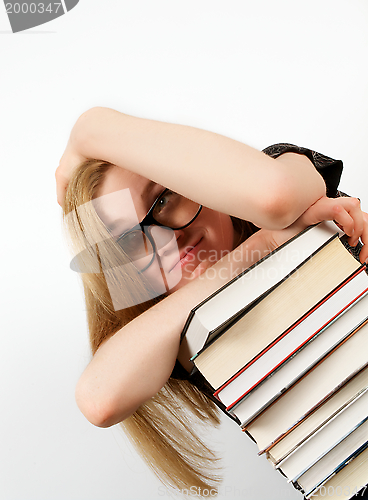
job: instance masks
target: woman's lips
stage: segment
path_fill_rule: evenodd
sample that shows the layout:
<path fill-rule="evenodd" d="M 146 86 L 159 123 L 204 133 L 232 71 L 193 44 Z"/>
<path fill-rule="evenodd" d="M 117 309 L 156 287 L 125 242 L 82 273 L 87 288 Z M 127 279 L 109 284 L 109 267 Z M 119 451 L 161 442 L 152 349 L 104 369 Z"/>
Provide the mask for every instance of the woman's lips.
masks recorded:
<path fill-rule="evenodd" d="M 203 238 L 202 238 L 193 246 L 189 246 L 185 248 L 190 248 L 190 250 L 188 251 L 184 250 L 180 259 L 176 263 L 170 270 L 169 272 L 171 272 L 175 270 L 179 267 L 183 267 L 184 266 L 189 262 L 193 261 L 193 259 L 197 253 L 199 249 L 199 246 Z"/>

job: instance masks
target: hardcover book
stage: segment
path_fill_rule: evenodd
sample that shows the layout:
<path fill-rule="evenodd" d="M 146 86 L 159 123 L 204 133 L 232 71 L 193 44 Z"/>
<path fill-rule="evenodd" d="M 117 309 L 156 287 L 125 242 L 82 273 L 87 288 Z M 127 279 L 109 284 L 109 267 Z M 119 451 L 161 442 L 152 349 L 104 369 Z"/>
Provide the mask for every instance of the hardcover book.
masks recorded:
<path fill-rule="evenodd" d="M 323 498 L 325 488 L 344 488 L 350 498 L 364 487 L 368 480 L 368 270 L 348 250 L 342 242 L 343 236 L 333 223 L 324 222 L 305 230 L 231 281 L 196 307 L 189 316 L 182 334 L 182 340 L 195 366 L 192 375 L 198 370 L 206 380 L 219 404 L 257 444 L 260 451 L 287 480 L 307 498 Z"/>

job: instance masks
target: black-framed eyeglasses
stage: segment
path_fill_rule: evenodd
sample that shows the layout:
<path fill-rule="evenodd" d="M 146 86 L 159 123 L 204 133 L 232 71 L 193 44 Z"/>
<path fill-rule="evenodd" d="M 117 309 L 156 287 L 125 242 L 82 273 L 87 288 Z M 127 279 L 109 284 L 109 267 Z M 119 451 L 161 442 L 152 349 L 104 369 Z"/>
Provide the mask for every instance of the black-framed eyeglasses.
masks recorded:
<path fill-rule="evenodd" d="M 149 230 L 150 226 L 159 226 L 174 230 L 179 230 L 188 227 L 198 216 L 202 209 L 201 205 L 169 189 L 165 189 L 157 198 L 146 215 L 143 220 L 130 230 L 122 234 L 116 241 L 128 257 L 132 260 L 139 271 L 143 273 L 153 262 L 157 253 L 157 248 L 153 238 Z M 165 244 L 171 239 L 172 233 L 168 240 Z"/>

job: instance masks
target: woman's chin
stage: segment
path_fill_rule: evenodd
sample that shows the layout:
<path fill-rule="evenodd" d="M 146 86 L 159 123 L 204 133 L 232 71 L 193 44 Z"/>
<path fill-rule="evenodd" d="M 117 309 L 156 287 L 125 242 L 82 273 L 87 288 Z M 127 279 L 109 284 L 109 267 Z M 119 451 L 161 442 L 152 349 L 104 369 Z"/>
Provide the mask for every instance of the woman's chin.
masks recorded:
<path fill-rule="evenodd" d="M 169 272 L 163 269 L 159 270 L 158 266 L 149 270 L 146 275 L 155 291 L 160 295 L 166 292 L 170 294 L 178 290 L 200 276 L 210 267 L 214 264 L 206 260 L 205 261 L 195 262 L 189 262 L 182 266 L 178 265 L 174 266 Z"/>
<path fill-rule="evenodd" d="M 172 275 L 170 275 L 168 281 L 169 293 L 173 293 L 202 275 L 213 263 L 206 261 L 204 261 L 196 266 L 190 265 L 185 266 L 181 269 L 182 273 L 180 278 L 177 271 L 175 277 Z"/>

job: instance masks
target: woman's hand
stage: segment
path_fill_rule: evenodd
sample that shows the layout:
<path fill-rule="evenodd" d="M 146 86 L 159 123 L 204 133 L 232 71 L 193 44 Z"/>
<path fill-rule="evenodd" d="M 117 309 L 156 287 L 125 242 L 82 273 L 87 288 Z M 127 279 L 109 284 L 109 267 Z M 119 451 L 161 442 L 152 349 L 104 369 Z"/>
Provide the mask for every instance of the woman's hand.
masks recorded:
<path fill-rule="evenodd" d="M 65 193 L 73 171 L 76 167 L 86 160 L 87 158 L 78 152 L 77 133 L 77 122 L 72 130 L 65 150 L 60 160 L 59 165 L 55 172 L 57 196 L 57 201 L 60 206 L 62 206 L 65 198 Z"/>
<path fill-rule="evenodd" d="M 367 261 L 368 257 L 368 214 L 361 210 L 360 201 L 358 198 L 346 197 L 332 198 L 322 197 L 305 212 L 298 220 L 302 224 L 308 226 L 326 220 L 333 220 L 341 230 L 345 232 L 349 237 L 348 243 L 352 246 L 356 246 L 360 239 L 363 245 L 360 254 L 361 263 Z"/>
<path fill-rule="evenodd" d="M 367 224 L 364 218 L 364 212 L 361 210 L 359 198 L 346 197 L 332 198 L 322 197 L 317 202 L 310 206 L 308 210 L 302 214 L 298 221 L 306 226 L 318 223 L 324 220 L 334 220 L 337 225 L 349 236 L 349 244 L 355 247 L 361 237 L 368 244 L 367 235 Z"/>
<path fill-rule="evenodd" d="M 264 237 L 267 238 L 271 250 L 276 248 L 297 234 L 308 226 L 316 224 L 325 220 L 333 220 L 341 230 L 343 230 L 349 237 L 348 243 L 352 246 L 356 246 L 360 238 L 363 244 L 360 254 L 360 262 L 366 262 L 368 258 L 368 214 L 362 211 L 360 205 L 360 201 L 356 198 L 349 197 L 329 198 L 324 196 L 311 206 L 290 226 L 280 231 L 264 231 Z"/>

